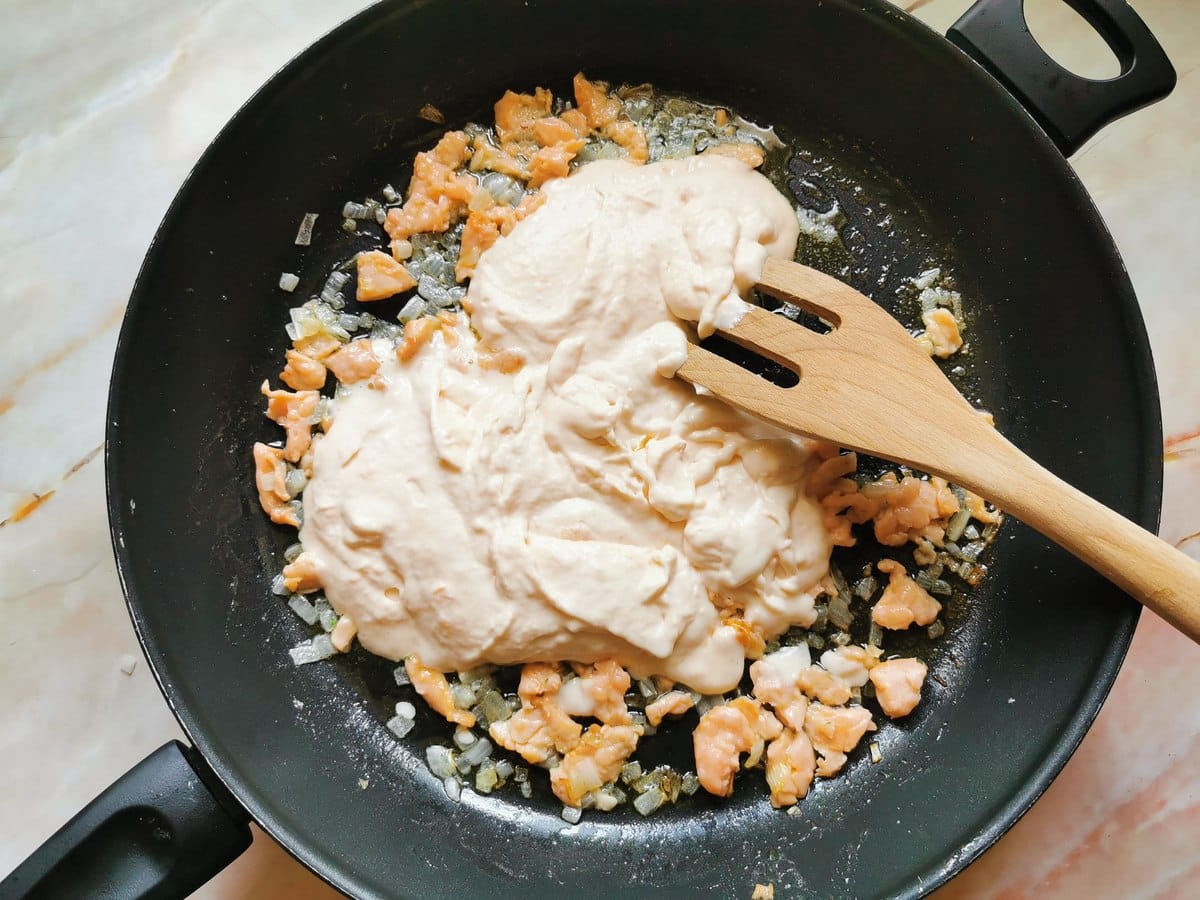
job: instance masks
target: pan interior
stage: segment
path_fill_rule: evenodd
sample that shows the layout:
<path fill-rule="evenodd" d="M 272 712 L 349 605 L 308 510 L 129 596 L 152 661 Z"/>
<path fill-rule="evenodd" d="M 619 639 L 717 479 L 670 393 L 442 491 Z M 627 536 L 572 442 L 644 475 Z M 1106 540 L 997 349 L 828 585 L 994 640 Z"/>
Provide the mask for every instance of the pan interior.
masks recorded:
<path fill-rule="evenodd" d="M 110 405 L 109 496 L 119 564 L 134 619 L 165 693 L 199 748 L 257 819 L 305 862 L 340 887 L 359 896 L 484 894 L 503 878 L 534 896 L 626 886 L 630 895 L 747 895 L 756 882 L 772 882 L 788 896 L 916 896 L 944 880 L 995 839 L 1043 789 L 1078 741 L 1114 678 L 1138 612 L 1133 602 L 1016 522 L 1007 523 L 991 556 L 988 579 L 956 612 L 950 635 L 928 650 L 935 678 L 916 714 L 880 729 L 878 766 L 859 752 L 841 778 L 820 783 L 794 817 L 772 811 L 757 776 L 726 803 L 702 795 L 647 820 L 628 809 L 568 827 L 547 790 L 524 802 L 515 792 L 451 802 L 424 764 L 422 746 L 447 732 L 421 709 L 415 733 L 399 743 L 382 727 L 396 701 L 407 697 L 391 678 L 392 664 L 358 650 L 332 663 L 294 669 L 286 653 L 307 631 L 268 590 L 290 537 L 260 514 L 251 477 L 250 444 L 275 437 L 255 387 L 280 371 L 287 307 L 298 301 L 275 288 L 281 271 L 302 274 L 298 295 L 315 292 L 331 264 L 370 244 L 339 231 L 341 203 L 405 182 L 412 156 L 442 132 L 415 116 L 425 102 L 441 108 L 450 125 L 489 118 L 490 104 L 505 90 L 544 85 L 565 94 L 575 70 L 615 82 L 642 83 L 729 105 L 750 119 L 776 125 L 799 148 L 785 182 L 812 209 L 837 201 L 848 219 L 838 248 L 806 244 L 801 258 L 845 279 L 910 321 L 915 314 L 906 280 L 932 264 L 949 266 L 969 308 L 970 366 L 962 385 L 1016 443 L 1068 480 L 1143 524 L 1154 524 L 1159 490 L 1157 400 L 1144 332 L 1127 278 L 1095 211 L 1054 150 L 1004 94 L 955 50 L 881 2 L 763 3 L 735 18 L 718 2 L 570 6 L 553 2 L 465 1 L 374 7 L 316 45 L 253 99 L 210 148 L 169 212 L 138 280 L 119 347 Z M 690 768 L 690 720 L 646 742 L 645 757 Z M 307 211 L 320 214 L 312 248 L 293 246 L 296 225 Z M 478 35 L 495 35 L 492 51 L 481 52 Z"/>

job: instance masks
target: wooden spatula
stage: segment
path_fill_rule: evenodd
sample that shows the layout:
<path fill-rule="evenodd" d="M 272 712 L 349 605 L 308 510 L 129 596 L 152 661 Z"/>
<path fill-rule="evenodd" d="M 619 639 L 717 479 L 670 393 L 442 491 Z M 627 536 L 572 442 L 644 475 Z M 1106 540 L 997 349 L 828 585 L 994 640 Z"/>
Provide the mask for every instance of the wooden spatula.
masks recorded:
<path fill-rule="evenodd" d="M 820 317 L 834 327 L 824 335 L 763 309 L 753 307 L 735 328 L 721 332 L 727 338 L 785 366 L 800 376 L 797 385 L 785 389 L 696 344 L 690 344 L 687 361 L 677 374 L 731 404 L 783 428 L 941 476 L 985 497 L 1053 540 L 1196 641 L 1200 641 L 1200 563 L 1056 477 L 1006 440 L 967 402 L 913 338 L 895 319 L 864 295 L 832 277 L 795 263 L 769 258 L 758 288 Z"/>

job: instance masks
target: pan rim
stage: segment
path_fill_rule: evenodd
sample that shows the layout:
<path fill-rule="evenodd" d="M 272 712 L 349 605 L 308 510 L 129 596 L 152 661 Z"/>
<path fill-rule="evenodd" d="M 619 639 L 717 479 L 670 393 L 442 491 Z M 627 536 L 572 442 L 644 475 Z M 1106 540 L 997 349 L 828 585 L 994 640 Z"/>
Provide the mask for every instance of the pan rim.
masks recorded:
<path fill-rule="evenodd" d="M 233 758 L 227 760 L 200 723 L 201 716 L 177 695 L 170 662 L 143 615 L 127 540 L 130 512 L 118 473 L 122 447 L 117 399 L 123 394 L 133 326 L 140 310 L 152 301 L 145 286 L 166 238 L 204 175 L 241 125 L 288 86 L 299 69 L 394 11 L 390 4 L 377 4 L 354 14 L 300 52 L 272 75 L 219 130 L 186 176 L 155 232 L 135 280 L 118 337 L 106 410 L 105 481 L 110 534 L 122 593 L 137 636 L 160 691 L 187 738 L 204 757 L 213 772 L 260 827 L 287 852 L 332 887 L 359 896 L 373 895 L 357 875 L 323 852 L 279 818 Z M 940 34 L 886 0 L 834 0 L 853 14 L 880 18 L 880 26 L 907 30 L 911 40 L 924 43 L 928 51 L 952 55 L 964 79 L 971 79 L 991 101 L 1004 108 L 1064 189 L 1063 201 L 1077 217 L 1080 229 L 1093 231 L 1106 259 L 1122 277 L 1113 287 L 1113 300 L 1126 331 L 1130 366 L 1137 376 L 1136 391 L 1142 402 L 1141 456 L 1144 462 L 1136 480 L 1137 523 L 1155 532 L 1159 524 L 1163 475 L 1161 465 L 1154 465 L 1162 442 L 1161 405 L 1148 334 L 1126 268 L 1110 232 L 1075 171 L 1020 103 L 969 57 Z M 912 881 L 894 897 L 923 897 L 954 877 L 995 843 L 1032 807 L 1072 756 L 1103 706 L 1127 653 L 1142 608 L 1134 606 L 1114 631 L 1091 685 L 1076 712 L 1061 731 L 1052 751 L 1044 757 L 1015 794 L 985 817 L 985 824 L 955 851 L 912 877 Z"/>

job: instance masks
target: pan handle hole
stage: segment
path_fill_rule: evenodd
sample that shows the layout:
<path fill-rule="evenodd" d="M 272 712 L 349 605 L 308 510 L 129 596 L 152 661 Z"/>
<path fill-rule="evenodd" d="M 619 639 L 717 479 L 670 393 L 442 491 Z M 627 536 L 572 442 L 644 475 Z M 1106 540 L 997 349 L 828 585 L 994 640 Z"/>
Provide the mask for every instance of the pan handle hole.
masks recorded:
<path fill-rule="evenodd" d="M 1023 0 L 1024 15 L 1028 27 L 1034 39 L 1045 52 L 1060 65 L 1079 77 L 1097 80 L 1115 78 L 1123 72 L 1122 63 L 1102 33 L 1078 12 L 1065 0 Z"/>

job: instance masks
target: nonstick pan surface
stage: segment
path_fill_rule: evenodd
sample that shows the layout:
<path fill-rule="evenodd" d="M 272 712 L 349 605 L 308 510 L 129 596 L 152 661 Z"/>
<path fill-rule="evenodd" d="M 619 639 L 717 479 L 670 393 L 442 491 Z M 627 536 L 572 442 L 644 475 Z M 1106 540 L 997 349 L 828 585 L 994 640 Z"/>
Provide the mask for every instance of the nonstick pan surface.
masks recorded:
<path fill-rule="evenodd" d="M 1038 797 L 1081 739 L 1113 681 L 1136 622 L 1139 608 L 1105 581 L 1015 521 L 1007 522 L 990 557 L 988 579 L 958 610 L 948 636 L 927 651 L 935 676 L 917 713 L 880 728 L 883 762 L 873 766 L 860 749 L 841 778 L 820 782 L 793 817 L 771 809 L 761 780 L 749 776 L 728 802 L 701 795 L 646 820 L 627 808 L 568 827 L 548 790 L 527 801 L 512 792 L 451 802 L 424 764 L 423 746 L 446 732 L 423 711 L 413 736 L 398 742 L 383 727 L 394 703 L 409 696 L 391 680 L 392 664 L 356 651 L 331 663 L 293 668 L 286 651 L 308 633 L 269 588 L 291 536 L 261 515 L 253 486 L 250 446 L 273 437 L 256 386 L 280 371 L 288 306 L 317 289 L 331 263 L 371 244 L 339 231 L 341 204 L 406 180 L 413 155 L 441 133 L 415 114 L 427 102 L 444 111 L 448 127 L 483 119 L 504 89 L 544 85 L 565 94 L 574 71 L 615 82 L 644 83 L 726 105 L 791 137 L 798 149 L 788 183 L 802 203 L 822 209 L 836 199 L 847 217 L 843 252 L 808 257 L 903 315 L 903 281 L 930 263 L 949 266 L 970 310 L 971 367 L 961 384 L 1019 446 L 1072 483 L 1149 528 L 1158 521 L 1160 425 L 1152 362 L 1133 291 L 1107 231 L 1056 147 L 1000 85 L 949 43 L 881 1 L 631 3 L 465 0 L 379 5 L 350 21 L 295 60 L 252 99 L 209 148 L 174 202 L 143 267 L 122 329 L 111 395 L 108 453 L 109 506 L 119 567 L 134 622 L 164 693 L 201 755 L 260 825 L 321 876 L 355 896 L 748 896 L 756 882 L 773 882 L 782 897 L 916 896 L 931 890 L 984 850 Z M 647 741 L 647 758 L 689 761 L 690 731 L 685 726 Z M 320 214 L 312 248 L 293 245 L 297 223 L 309 210 Z M 297 296 L 277 290 L 280 272 L 303 273 Z"/>

